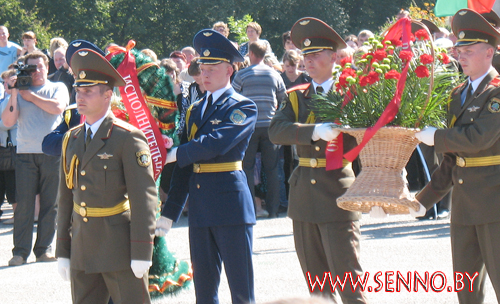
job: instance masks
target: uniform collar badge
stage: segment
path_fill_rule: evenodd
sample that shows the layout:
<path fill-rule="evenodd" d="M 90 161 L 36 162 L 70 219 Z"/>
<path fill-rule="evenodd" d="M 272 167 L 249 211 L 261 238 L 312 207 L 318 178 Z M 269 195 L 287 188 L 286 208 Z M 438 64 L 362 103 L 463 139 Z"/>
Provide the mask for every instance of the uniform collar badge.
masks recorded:
<path fill-rule="evenodd" d="M 476 106 L 472 106 L 466 109 L 470 112 L 470 113 L 475 112 L 479 109 L 481 108 Z"/>
<path fill-rule="evenodd" d="M 215 119 L 210 121 L 213 125 L 217 125 L 221 122 L 223 121 L 216 119 Z"/>
<path fill-rule="evenodd" d="M 114 156 L 110 154 L 107 154 L 106 152 L 102 154 L 97 154 L 98 157 L 103 160 L 107 160 L 111 158 L 112 157 Z"/>

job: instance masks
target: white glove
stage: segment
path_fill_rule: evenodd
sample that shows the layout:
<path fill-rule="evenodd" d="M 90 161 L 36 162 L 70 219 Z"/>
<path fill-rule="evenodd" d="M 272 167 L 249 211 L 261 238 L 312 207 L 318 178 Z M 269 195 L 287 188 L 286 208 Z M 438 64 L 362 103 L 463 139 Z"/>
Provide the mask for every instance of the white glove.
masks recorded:
<path fill-rule="evenodd" d="M 151 261 L 135 260 L 131 260 L 131 268 L 135 276 L 140 280 L 149 269 L 152 264 L 152 262 Z"/>
<path fill-rule="evenodd" d="M 69 281 L 70 279 L 70 259 L 66 258 L 58 258 L 58 271 L 60 275 L 63 279 L 65 281 Z"/>
<path fill-rule="evenodd" d="M 415 136 L 416 138 L 425 144 L 429 146 L 434 146 L 434 139 L 435 133 L 437 129 L 433 127 L 426 127 L 421 131 L 416 133 Z"/>
<path fill-rule="evenodd" d="M 176 155 L 177 151 L 177 147 L 173 147 L 167 154 L 166 161 L 166 163 L 171 163 L 176 161 L 177 160 Z"/>
<path fill-rule="evenodd" d="M 331 123 L 323 123 L 321 124 L 317 124 L 314 129 L 312 136 L 312 140 L 315 141 L 321 139 L 328 142 L 336 138 L 337 138 L 340 133 L 340 131 L 339 130 L 335 128 L 335 124 Z"/>
<path fill-rule="evenodd" d="M 419 210 L 415 211 L 413 208 L 409 207 L 409 212 L 411 216 L 416 217 L 421 217 L 425 215 L 426 213 L 426 209 L 423 205 L 419 203 Z"/>
<path fill-rule="evenodd" d="M 165 236 L 168 233 L 172 226 L 173 222 L 172 220 L 166 217 L 162 216 L 157 220 L 156 224 L 155 235 L 159 237 Z"/>
<path fill-rule="evenodd" d="M 385 212 L 383 208 L 379 206 L 372 206 L 372 207 L 369 213 L 370 217 L 375 218 L 384 218 L 388 216 Z"/>

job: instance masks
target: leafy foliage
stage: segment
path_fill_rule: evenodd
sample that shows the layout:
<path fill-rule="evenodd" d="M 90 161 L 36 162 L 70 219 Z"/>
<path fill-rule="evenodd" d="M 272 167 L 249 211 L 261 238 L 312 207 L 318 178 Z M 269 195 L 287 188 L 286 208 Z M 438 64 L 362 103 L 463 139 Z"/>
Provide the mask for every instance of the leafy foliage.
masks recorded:
<path fill-rule="evenodd" d="M 248 41 L 248 38 L 246 34 L 246 30 L 247 26 L 249 23 L 254 21 L 250 15 L 246 13 L 241 20 L 235 20 L 234 16 L 230 16 L 228 19 L 228 24 L 230 31 L 235 37 L 237 43 L 240 44 Z"/>
<path fill-rule="evenodd" d="M 336 83 L 336 90 L 326 95 L 314 95 L 316 105 L 315 114 L 323 120 L 337 122 L 344 126 L 358 128 L 373 127 L 395 95 L 398 80 L 406 61 L 409 60 L 409 67 L 404 90 L 401 97 L 401 105 L 395 117 L 388 125 L 412 128 L 423 126 L 429 126 L 444 127 L 445 121 L 446 107 L 451 90 L 460 82 L 460 78 L 454 65 L 450 65 L 443 50 L 432 56 L 430 41 L 421 40 L 414 43 L 410 52 L 404 53 L 400 47 L 394 47 L 390 41 L 381 43 L 379 39 L 371 38 L 369 53 L 365 54 L 362 59 L 355 62 L 357 72 L 355 72 L 351 63 L 346 62 Z M 434 77 L 427 73 L 432 68 L 431 61 L 435 61 Z"/>

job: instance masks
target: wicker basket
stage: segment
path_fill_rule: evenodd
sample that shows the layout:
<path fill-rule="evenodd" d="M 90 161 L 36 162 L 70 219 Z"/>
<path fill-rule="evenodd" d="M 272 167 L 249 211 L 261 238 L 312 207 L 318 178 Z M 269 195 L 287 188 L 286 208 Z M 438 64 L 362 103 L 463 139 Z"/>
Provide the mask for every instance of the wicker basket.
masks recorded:
<path fill-rule="evenodd" d="M 374 205 L 382 207 L 387 214 L 409 214 L 408 206 L 418 210 L 419 205 L 410 194 L 405 179 L 402 175 L 402 170 L 406 165 L 412 153 L 419 142 L 413 135 L 420 130 L 396 127 L 385 127 L 380 129 L 361 151 L 360 156 L 362 167 L 361 173 L 357 176 L 355 181 L 350 187 L 345 194 L 337 199 L 337 203 L 340 208 L 351 211 L 369 212 Z M 359 144 L 362 140 L 366 129 L 342 129 L 343 132 L 355 137 Z"/>

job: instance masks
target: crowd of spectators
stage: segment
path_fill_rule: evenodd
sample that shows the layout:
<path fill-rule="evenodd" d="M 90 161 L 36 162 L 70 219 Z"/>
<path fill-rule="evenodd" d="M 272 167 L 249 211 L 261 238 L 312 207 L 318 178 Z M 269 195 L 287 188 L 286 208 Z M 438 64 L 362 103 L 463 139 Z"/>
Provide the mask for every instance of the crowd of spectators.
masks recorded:
<path fill-rule="evenodd" d="M 34 220 L 38 220 L 38 237 L 34 249 L 35 255 L 42 261 L 53 260 L 50 245 L 54 236 L 55 226 L 58 157 L 44 155 L 41 150 L 41 142 L 44 136 L 55 128 L 64 118 L 62 113 L 65 107 L 76 102 L 73 88 L 74 78 L 65 56 L 68 44 L 62 37 L 51 38 L 49 50 L 38 50 L 35 32 L 27 31 L 20 36 L 23 46 L 10 41 L 8 28 L 0 25 L 0 72 L 4 85 L 0 87 L 0 107 L 2 114 L 0 124 L 0 147 L 17 146 L 16 170 L 0 171 L 0 196 L 5 197 L 15 210 L 13 218 L 3 220 L 4 224 L 14 224 L 14 246 L 13 255 L 22 257 L 11 264 L 24 263 L 31 250 L 31 237 Z M 286 90 L 298 85 L 309 82 L 310 78 L 304 69 L 303 57 L 290 38 L 290 30 L 282 34 L 282 46 L 284 54 L 280 60 L 276 57 L 271 44 L 261 37 L 263 30 L 257 22 L 250 22 L 246 28 L 248 41 L 240 45 L 232 41 L 246 59 L 245 63 L 235 66 L 232 82 L 236 91 L 256 102 L 259 110 L 257 129 L 250 145 L 251 150 L 244 162 L 244 167 L 252 193 L 255 197 L 257 216 L 262 217 L 274 217 L 287 209 L 288 185 L 287 180 L 297 163 L 293 147 L 273 145 L 266 136 L 270 121 L 286 95 Z M 180 115 L 178 133 L 182 133 L 185 123 L 186 110 L 190 105 L 204 97 L 205 89 L 200 79 L 201 72 L 196 59 L 200 56 L 190 45 L 178 50 L 172 51 L 168 58 L 159 59 L 153 50 L 145 48 L 142 52 L 163 67 L 172 80 Z M 343 58 L 354 57 L 363 50 L 363 44 L 375 35 L 370 30 L 363 30 L 357 35 L 346 35 L 344 39 L 349 47 L 338 51 L 336 66 L 340 65 Z M 10 86 L 16 82 L 17 73 L 13 65 L 19 62 L 38 65 L 32 76 L 39 75 L 40 79 L 34 81 L 29 90 L 12 90 Z M 453 57 L 452 47 L 456 38 L 443 27 L 434 34 L 436 44 L 449 49 Z M 230 33 L 228 25 L 223 22 L 216 22 L 212 28 L 227 37 Z M 170 170 L 164 170 L 162 188 L 167 193 Z"/>

